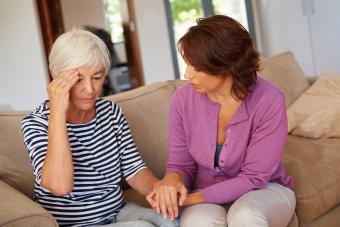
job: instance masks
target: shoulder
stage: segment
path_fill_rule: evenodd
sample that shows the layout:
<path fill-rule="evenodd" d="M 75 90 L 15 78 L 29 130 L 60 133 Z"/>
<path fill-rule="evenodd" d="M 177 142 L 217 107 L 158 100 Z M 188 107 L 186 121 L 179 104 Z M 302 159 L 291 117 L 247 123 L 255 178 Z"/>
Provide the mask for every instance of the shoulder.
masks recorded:
<path fill-rule="evenodd" d="M 33 111 L 29 114 L 24 117 L 22 121 L 22 126 L 23 128 L 28 127 L 31 125 L 41 126 L 47 128 L 48 126 L 49 111 L 46 105 L 45 106 L 45 102 L 44 102 L 40 105 Z"/>
<path fill-rule="evenodd" d="M 260 119 L 266 114 L 273 113 L 279 111 L 285 111 L 285 101 L 284 94 L 274 85 L 270 82 L 262 78 L 258 77 L 256 84 L 253 89 L 249 94 L 246 99 L 246 106 L 248 113 L 256 119 Z"/>
<path fill-rule="evenodd" d="M 114 102 L 113 101 L 101 98 L 98 98 L 96 102 L 97 114 L 101 116 L 105 116 L 110 115 L 115 119 L 119 118 L 119 119 L 123 117 L 124 115 L 123 110 L 119 105 Z"/>
<path fill-rule="evenodd" d="M 272 83 L 271 82 L 260 77 L 258 77 L 256 81 L 256 83 L 249 95 L 249 100 L 256 103 L 261 104 L 263 105 L 272 103 L 275 100 L 279 101 L 284 103 L 284 94 Z"/>
<path fill-rule="evenodd" d="M 263 78 L 259 77 L 258 77 L 256 81 L 256 84 L 254 90 L 255 92 L 260 93 L 265 97 L 273 96 L 282 96 L 283 94 L 273 83 Z"/>
<path fill-rule="evenodd" d="M 36 135 L 43 136 L 47 136 L 48 132 L 48 123 L 49 113 L 48 109 L 45 105 L 44 103 L 43 103 L 32 112 L 23 118 L 22 123 L 22 132 L 24 137 L 24 141 L 26 142 L 32 138 L 32 136 L 38 136 Z"/>
<path fill-rule="evenodd" d="M 97 112 L 112 111 L 114 112 L 118 110 L 120 111 L 122 110 L 120 106 L 119 106 L 114 102 L 110 100 L 101 98 L 98 98 L 96 102 L 96 104 Z"/>
<path fill-rule="evenodd" d="M 196 92 L 190 83 L 189 83 L 177 88 L 172 97 L 172 102 L 178 102 L 183 103 L 187 101 L 189 100 L 187 99 L 193 99 L 198 96 L 199 96 L 199 93 Z"/>
<path fill-rule="evenodd" d="M 186 84 L 182 86 L 178 87 L 174 93 L 174 95 L 179 96 L 184 96 L 188 94 L 190 94 L 193 89 L 190 83 Z"/>

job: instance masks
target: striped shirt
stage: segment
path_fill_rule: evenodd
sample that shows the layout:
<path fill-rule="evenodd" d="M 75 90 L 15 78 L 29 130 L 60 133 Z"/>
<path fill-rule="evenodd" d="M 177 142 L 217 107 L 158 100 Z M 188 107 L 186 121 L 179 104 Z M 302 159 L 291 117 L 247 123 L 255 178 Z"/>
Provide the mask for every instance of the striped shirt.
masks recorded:
<path fill-rule="evenodd" d="M 129 179 L 146 166 L 140 156 L 135 145 L 127 122 L 120 107 L 114 103 L 110 101 L 102 99 L 97 99 L 96 104 L 96 117 L 87 123 L 83 124 L 77 124 L 67 123 L 67 128 L 69 141 L 72 153 L 74 170 L 74 187 L 72 192 L 64 196 L 55 196 L 49 191 L 41 186 L 41 172 L 47 150 L 48 138 L 48 130 L 49 108 L 45 103 L 41 104 L 36 110 L 24 118 L 22 122 L 22 129 L 24 137 L 24 141 L 27 146 L 35 176 L 35 199 L 47 210 L 52 214 L 61 226 L 73 225 L 78 226 L 90 225 L 108 218 L 112 218 L 117 214 L 124 204 L 122 193 L 119 183 L 121 180 L 121 174 L 125 179 Z"/>

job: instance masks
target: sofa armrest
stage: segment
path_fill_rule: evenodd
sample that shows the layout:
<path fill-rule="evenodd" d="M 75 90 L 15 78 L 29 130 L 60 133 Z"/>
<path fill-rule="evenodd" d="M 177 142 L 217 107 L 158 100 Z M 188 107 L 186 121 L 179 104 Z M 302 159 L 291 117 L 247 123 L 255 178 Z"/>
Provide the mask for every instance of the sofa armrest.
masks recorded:
<path fill-rule="evenodd" d="M 44 209 L 38 204 L 33 201 L 18 191 L 1 180 L 0 181 L 0 204 L 1 202 L 0 211 L 0 226 L 8 227 L 13 226 L 53 226 L 57 227 L 58 225 L 54 218 Z"/>

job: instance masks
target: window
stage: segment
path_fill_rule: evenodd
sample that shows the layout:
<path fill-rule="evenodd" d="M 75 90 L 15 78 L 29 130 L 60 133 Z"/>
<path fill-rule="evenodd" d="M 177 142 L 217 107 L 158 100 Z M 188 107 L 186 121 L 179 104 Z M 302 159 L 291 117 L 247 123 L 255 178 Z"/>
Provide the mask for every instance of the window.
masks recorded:
<path fill-rule="evenodd" d="M 203 17 L 207 15 L 216 14 L 220 14 L 229 16 L 240 22 L 248 30 L 248 21 L 246 8 L 246 4 L 245 0 L 184 0 L 168 0 L 171 6 L 166 10 L 170 10 L 171 20 L 168 19 L 170 26 L 173 30 L 173 34 L 172 32 L 169 33 L 174 35 L 169 39 L 174 41 L 176 45 L 172 45 L 176 54 L 173 54 L 174 58 L 175 64 L 178 63 L 179 72 L 175 73 L 178 74 L 176 78 L 184 79 L 185 69 L 186 65 L 177 49 L 177 42 L 186 32 L 189 27 L 195 24 L 196 19 Z"/>
<path fill-rule="evenodd" d="M 227 0 L 229 1 L 223 0 L 212 0 L 213 7 L 215 14 L 227 15 L 233 18 L 239 22 L 248 30 L 248 22 L 246 8 L 245 1 L 243 0 Z"/>
<path fill-rule="evenodd" d="M 110 33 L 112 38 L 112 42 L 115 43 L 119 43 L 124 41 L 121 12 L 120 0 L 103 0 L 104 6 L 105 15 L 106 27 L 107 29 Z"/>

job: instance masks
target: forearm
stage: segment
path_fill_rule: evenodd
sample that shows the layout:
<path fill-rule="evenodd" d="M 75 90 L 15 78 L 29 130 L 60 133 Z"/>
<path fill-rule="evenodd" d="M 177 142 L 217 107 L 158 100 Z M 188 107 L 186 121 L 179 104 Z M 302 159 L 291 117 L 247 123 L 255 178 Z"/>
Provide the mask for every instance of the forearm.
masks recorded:
<path fill-rule="evenodd" d="M 42 186 L 49 190 L 56 195 L 63 195 L 67 194 L 72 191 L 73 187 L 73 176 L 74 178 L 73 167 L 72 154 L 68 138 L 66 123 L 66 117 L 62 114 L 58 114 L 54 115 L 51 113 L 50 117 L 48 133 L 48 141 L 47 152 L 42 169 L 41 176 L 41 182 Z"/>
<path fill-rule="evenodd" d="M 152 192 L 154 184 L 159 181 L 152 173 L 152 172 L 147 168 L 140 170 L 136 175 L 127 180 L 128 184 L 133 188 L 145 196 Z"/>
<path fill-rule="evenodd" d="M 254 185 L 247 176 L 243 175 L 239 175 L 239 176 L 223 181 L 217 183 L 207 187 L 199 191 L 202 193 L 204 202 L 209 203 L 223 204 L 226 203 L 235 201 L 237 199 L 244 194 L 254 189 Z"/>
<path fill-rule="evenodd" d="M 184 181 L 180 173 L 176 172 L 171 172 L 167 173 L 164 177 L 164 180 L 169 179 L 170 179 L 171 177 L 172 181 L 174 181 L 178 183 L 184 184 Z"/>
<path fill-rule="evenodd" d="M 195 193 L 191 193 L 187 195 L 187 199 L 184 201 L 183 206 L 187 206 L 203 203 L 204 201 L 203 196 L 201 192 L 193 192 Z"/>

